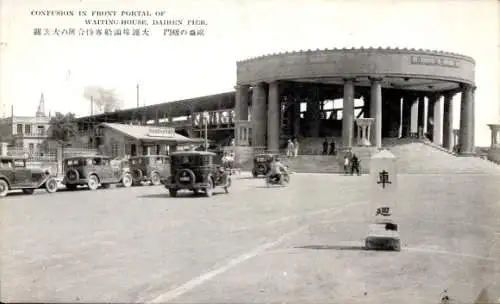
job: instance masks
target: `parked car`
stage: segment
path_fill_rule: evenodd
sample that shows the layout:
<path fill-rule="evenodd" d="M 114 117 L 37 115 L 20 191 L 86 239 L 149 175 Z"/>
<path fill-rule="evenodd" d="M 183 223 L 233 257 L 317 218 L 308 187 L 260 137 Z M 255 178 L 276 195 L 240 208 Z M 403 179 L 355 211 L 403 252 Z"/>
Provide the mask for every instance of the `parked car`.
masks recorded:
<path fill-rule="evenodd" d="M 2 156 L 0 159 L 0 197 L 5 197 L 10 190 L 21 190 L 26 194 L 33 194 L 35 189 L 45 189 L 49 193 L 57 192 L 58 186 L 57 180 L 47 171 L 36 168 L 26 168 L 26 158 L 22 157 Z"/>
<path fill-rule="evenodd" d="M 143 182 L 149 182 L 153 185 L 161 185 L 161 180 L 167 178 L 170 174 L 170 167 L 169 156 L 163 155 L 145 155 L 143 156 L 130 157 L 129 162 L 129 169 L 133 179 L 133 185 L 139 185 Z"/>
<path fill-rule="evenodd" d="M 88 186 L 89 189 L 96 190 L 100 184 L 103 188 L 107 188 L 112 184 L 120 183 L 125 187 L 130 187 L 132 184 L 132 176 L 120 161 L 114 163 L 110 157 L 99 155 L 93 155 L 91 156 L 79 156 L 67 158 L 63 162 L 65 175 L 62 183 L 70 190 L 76 189 L 79 185 L 84 186 Z"/>
<path fill-rule="evenodd" d="M 264 153 L 262 153 L 264 154 L 259 154 L 255 155 L 253 159 L 253 163 L 252 176 L 255 178 L 261 175 L 266 176 L 268 173 L 270 169 L 270 165 L 273 160 L 280 155 L 275 154 Z"/>
<path fill-rule="evenodd" d="M 179 190 L 189 190 L 195 192 L 203 191 L 207 197 L 212 196 L 215 188 L 222 187 L 227 195 L 232 182 L 230 173 L 224 170 L 221 160 L 215 153 L 203 151 L 186 151 L 184 152 L 176 152 L 171 154 L 170 159 L 171 172 L 169 177 L 161 181 L 169 191 L 171 197 L 176 197 Z"/>

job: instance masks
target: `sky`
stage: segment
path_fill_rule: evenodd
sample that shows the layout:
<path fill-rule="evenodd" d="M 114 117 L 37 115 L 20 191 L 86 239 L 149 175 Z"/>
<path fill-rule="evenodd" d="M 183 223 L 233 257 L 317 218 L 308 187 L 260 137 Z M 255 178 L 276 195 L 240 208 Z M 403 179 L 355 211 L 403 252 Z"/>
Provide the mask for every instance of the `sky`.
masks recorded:
<path fill-rule="evenodd" d="M 321 0 L 197 0 L 104 0 L 98 1 L 76 0 L 0 0 L 0 38 L 1 42 L 0 65 L 0 116 L 9 116 L 12 104 L 16 115 L 34 116 L 42 91 L 47 111 L 72 112 L 80 116 L 90 114 L 90 102 L 83 97 L 84 86 L 95 85 L 116 90 L 127 109 L 136 105 L 136 83 L 140 84 L 140 104 L 151 104 L 231 91 L 236 83 L 236 61 L 269 53 L 306 49 L 353 47 L 389 47 L 435 49 L 459 53 L 473 57 L 476 61 L 476 145 L 482 146 L 490 144 L 489 123 L 500 122 L 500 2 L 495 0 L 369 0 L 331 1 Z M 134 11 L 166 12 L 163 17 L 147 17 L 150 23 L 154 19 L 198 19 L 206 21 L 205 36 L 168 37 L 163 35 L 162 26 L 151 26 L 151 36 L 100 36 L 33 36 L 33 28 L 68 29 L 88 28 L 84 21 L 92 17 L 66 16 L 40 16 L 40 10 L 88 11 L 99 10 Z M 455 99 L 455 129 L 459 126 L 459 95 Z"/>

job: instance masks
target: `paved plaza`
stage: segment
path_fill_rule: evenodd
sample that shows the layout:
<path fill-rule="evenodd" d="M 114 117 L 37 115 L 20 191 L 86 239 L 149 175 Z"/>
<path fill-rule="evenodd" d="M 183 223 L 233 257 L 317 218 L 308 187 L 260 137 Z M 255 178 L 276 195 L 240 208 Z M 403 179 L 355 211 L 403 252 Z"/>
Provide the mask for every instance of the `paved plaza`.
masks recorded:
<path fill-rule="evenodd" d="M 33 196 L 11 195 L 0 201 L 1 215 L 1 300 L 21 302 L 77 302 L 278 303 L 438 303 L 444 289 L 458 303 L 471 303 L 483 288 L 487 288 L 491 299 L 500 298 L 500 175 L 399 175 L 402 252 L 366 251 L 362 246 L 368 228 L 363 218 L 370 200 L 370 176 L 352 176 L 309 174 L 294 174 L 289 188 L 266 188 L 263 179 L 251 179 L 245 175 L 235 179 L 230 194 L 218 194 L 211 198 L 187 196 L 171 198 L 162 186 L 150 186 L 96 190 L 63 191 L 50 195 L 38 190 Z"/>

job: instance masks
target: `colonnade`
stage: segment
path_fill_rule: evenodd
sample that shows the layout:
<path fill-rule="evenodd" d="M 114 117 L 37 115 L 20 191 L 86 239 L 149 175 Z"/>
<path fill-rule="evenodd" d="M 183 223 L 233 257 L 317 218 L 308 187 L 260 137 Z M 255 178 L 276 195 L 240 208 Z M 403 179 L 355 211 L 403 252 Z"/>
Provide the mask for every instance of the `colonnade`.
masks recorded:
<path fill-rule="evenodd" d="M 410 133 L 416 135 L 427 129 L 428 118 L 433 120 L 432 139 L 435 144 L 440 145 L 452 151 L 454 145 L 453 128 L 453 96 L 457 93 L 462 93 L 460 108 L 460 125 L 458 151 L 466 155 L 474 153 L 474 95 L 475 87 L 468 84 L 461 84 L 458 90 L 439 92 L 424 92 L 403 95 L 404 103 L 408 103 L 405 112 L 405 106 L 403 106 L 403 120 L 409 120 Z M 274 152 L 279 151 L 280 130 L 281 126 L 280 121 L 281 106 L 280 101 L 280 81 L 275 81 L 267 83 L 260 82 L 249 85 L 236 85 L 235 112 L 235 133 L 236 145 L 241 135 L 240 123 L 251 127 L 252 146 Z M 383 78 L 370 78 L 370 111 L 369 116 L 372 120 L 368 136 L 372 145 L 378 148 L 382 148 L 382 85 Z M 355 121 L 354 110 L 355 78 L 343 78 L 342 148 L 349 148 L 353 146 Z M 251 101 L 251 119 L 249 123 L 249 90 L 252 86 Z M 295 114 L 293 133 L 297 132 L 297 124 L 301 123 Z M 424 96 L 429 99 L 427 113 L 424 113 Z M 294 107 L 300 114 L 300 104 Z M 441 102 L 444 102 L 443 111 L 441 107 Z M 440 97 L 444 96 L 444 100 Z"/>

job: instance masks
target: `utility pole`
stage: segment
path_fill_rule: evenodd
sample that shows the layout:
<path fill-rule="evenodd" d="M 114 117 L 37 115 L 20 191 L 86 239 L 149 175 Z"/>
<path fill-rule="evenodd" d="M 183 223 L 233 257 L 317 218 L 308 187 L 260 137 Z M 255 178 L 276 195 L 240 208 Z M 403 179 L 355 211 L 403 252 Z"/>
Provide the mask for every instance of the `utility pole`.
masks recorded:
<path fill-rule="evenodd" d="M 139 83 L 137 83 L 136 88 L 136 102 L 137 106 L 136 106 L 138 109 L 140 101 L 139 94 Z"/>
<path fill-rule="evenodd" d="M 90 98 L 90 106 L 91 116 L 93 116 L 93 110 L 94 100 L 92 95 Z"/>

